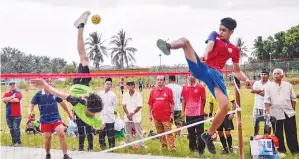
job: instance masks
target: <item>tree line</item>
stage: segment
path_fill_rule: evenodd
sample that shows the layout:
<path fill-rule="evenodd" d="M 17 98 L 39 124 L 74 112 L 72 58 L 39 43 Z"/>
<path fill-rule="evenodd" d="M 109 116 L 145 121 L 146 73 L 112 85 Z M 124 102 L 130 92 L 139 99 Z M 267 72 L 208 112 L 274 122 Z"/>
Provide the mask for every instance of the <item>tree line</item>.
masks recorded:
<path fill-rule="evenodd" d="M 108 43 L 107 39 L 103 39 L 102 34 L 98 32 L 92 32 L 86 39 L 86 50 L 92 65 L 95 68 L 100 68 L 101 64 L 105 61 L 105 57 L 110 56 L 112 65 L 114 65 L 116 69 L 124 69 L 135 63 L 136 63 L 135 54 L 138 50 L 134 47 L 129 46 L 130 41 L 132 41 L 132 38 L 127 36 L 126 32 L 122 29 L 113 36 Z M 6 73 L 71 73 L 76 71 L 77 62 L 68 63 L 62 58 L 54 58 L 52 59 L 46 56 L 36 56 L 31 54 L 27 55 L 16 48 L 8 47 L 1 48 L 1 73 Z M 299 25 L 293 27 L 286 31 L 281 31 L 273 35 L 266 38 L 259 36 L 254 40 L 253 50 L 254 50 L 249 58 L 249 63 L 253 60 L 267 60 L 277 58 L 299 58 Z M 242 38 L 240 37 L 233 42 L 240 48 L 241 59 L 244 57 L 248 57 L 248 52 L 249 50 Z M 107 47 L 107 43 L 111 45 L 111 48 Z"/>
<path fill-rule="evenodd" d="M 29 54 L 29 55 L 15 48 L 9 47 L 5 47 L 0 49 L 1 59 L 1 73 L 62 73 L 72 73 L 76 72 L 77 63 L 73 62 L 68 64 L 63 58 L 51 58 L 47 56 L 40 56 Z M 118 69 L 122 69 L 127 68 L 131 65 L 136 62 L 134 55 L 137 49 L 129 46 L 129 42 L 132 41 L 132 38 L 127 36 L 126 32 L 122 28 L 116 35 L 112 36 L 110 42 L 108 43 L 112 45 L 111 49 L 107 47 L 107 40 L 102 38 L 102 34 L 95 32 L 90 33 L 86 40 L 86 50 L 90 60 L 94 68 L 100 68 L 100 64 L 104 62 L 104 57 L 111 56 L 111 63 Z"/>
<path fill-rule="evenodd" d="M 259 36 L 254 40 L 254 51 L 250 54 L 253 56 L 249 59 L 252 60 L 266 60 L 282 58 L 299 58 L 299 25 L 293 27 L 286 31 L 281 31 L 277 33 L 274 34 L 274 36 L 269 36 L 266 38 Z"/>

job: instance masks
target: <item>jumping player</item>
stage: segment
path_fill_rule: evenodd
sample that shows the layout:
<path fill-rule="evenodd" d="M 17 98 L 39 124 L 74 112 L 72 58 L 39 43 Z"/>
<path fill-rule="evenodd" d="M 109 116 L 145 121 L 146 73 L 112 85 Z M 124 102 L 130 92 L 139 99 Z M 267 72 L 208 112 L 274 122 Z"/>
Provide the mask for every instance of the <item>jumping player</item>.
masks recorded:
<path fill-rule="evenodd" d="M 56 96 L 68 101 L 74 106 L 74 110 L 76 118 L 76 122 L 78 127 L 79 139 L 79 151 L 84 150 L 84 142 L 86 135 L 88 140 L 88 150 L 92 151 L 93 147 L 93 140 L 92 127 L 96 129 L 100 129 L 101 124 L 101 120 L 96 117 L 95 114 L 102 111 L 103 107 L 102 99 L 96 94 L 91 92 L 91 88 L 89 87 L 89 83 L 91 80 L 91 78 L 75 78 L 73 81 L 73 85 L 70 90 L 70 94 L 67 94 L 56 89 L 47 84 L 43 79 L 37 79 L 31 80 L 31 84 L 38 86 L 43 87 Z M 80 63 L 78 69 L 78 73 L 89 73 L 89 61 L 86 53 L 83 36 L 84 27 L 86 24 L 87 20 L 90 15 L 90 11 L 86 11 L 76 20 L 74 24 L 78 31 L 78 37 L 77 46 L 79 54 L 80 59 Z"/>
<path fill-rule="evenodd" d="M 210 153 L 215 154 L 216 150 L 214 145 L 212 136 L 223 121 L 228 111 L 228 107 L 229 103 L 223 77 L 220 71 L 225 65 L 228 59 L 232 58 L 235 76 L 240 80 L 245 82 L 247 88 L 250 88 L 251 84 L 250 80 L 244 74 L 240 69 L 239 65 L 240 53 L 240 49 L 230 42 L 230 37 L 233 33 L 238 23 L 233 19 L 228 17 L 222 19 L 219 27 L 219 33 L 214 31 L 211 33 L 206 41 L 207 45 L 203 55 L 201 58 L 198 57 L 191 44 L 188 39 L 184 38 L 168 43 L 160 39 L 157 41 L 157 45 L 160 50 L 166 55 L 170 55 L 170 49 L 178 49 L 183 48 L 189 68 L 194 77 L 200 80 L 205 82 L 208 87 L 210 91 L 216 99 L 219 104 L 219 110 L 216 115 L 209 130 L 201 135 L 204 142 L 205 142 Z"/>

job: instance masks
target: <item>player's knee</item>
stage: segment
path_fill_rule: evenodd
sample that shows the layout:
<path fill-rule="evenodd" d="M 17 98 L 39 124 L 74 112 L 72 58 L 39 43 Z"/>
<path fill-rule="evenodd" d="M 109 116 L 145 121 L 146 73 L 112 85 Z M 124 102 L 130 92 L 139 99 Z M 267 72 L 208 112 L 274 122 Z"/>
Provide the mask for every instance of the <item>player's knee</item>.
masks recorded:
<path fill-rule="evenodd" d="M 186 38 L 184 37 L 179 40 L 183 41 L 184 45 L 185 48 L 187 46 L 190 45 L 190 41 Z"/>
<path fill-rule="evenodd" d="M 227 113 L 229 109 L 228 104 L 221 104 L 220 111 L 225 112 Z"/>
<path fill-rule="evenodd" d="M 230 131 L 226 131 L 225 133 L 226 137 L 230 137 L 231 135 Z"/>
<path fill-rule="evenodd" d="M 218 133 L 219 137 L 225 136 L 224 135 L 222 131 L 218 131 Z"/>

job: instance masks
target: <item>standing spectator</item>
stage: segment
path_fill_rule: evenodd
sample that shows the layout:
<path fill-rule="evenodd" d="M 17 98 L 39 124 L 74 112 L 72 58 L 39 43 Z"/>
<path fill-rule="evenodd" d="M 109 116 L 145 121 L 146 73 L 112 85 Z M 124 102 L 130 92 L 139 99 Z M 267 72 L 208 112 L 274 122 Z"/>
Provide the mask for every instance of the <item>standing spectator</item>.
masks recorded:
<path fill-rule="evenodd" d="M 276 118 L 276 123 L 272 123 L 274 132 L 275 132 L 275 136 L 279 139 L 279 146 L 278 151 L 281 153 L 285 153 L 286 151 L 284 140 L 283 129 L 285 130 L 285 134 L 288 147 L 290 151 L 293 155 L 299 156 L 299 150 L 297 136 L 296 120 L 295 115 L 296 96 L 292 86 L 289 82 L 282 81 L 283 75 L 283 69 L 274 69 L 273 74 L 273 79 L 274 81 L 270 83 L 266 86 L 264 102 L 266 107 L 266 113 Z"/>
<path fill-rule="evenodd" d="M 6 105 L 6 118 L 7 124 L 10 130 L 10 132 L 12 139 L 12 146 L 18 147 L 21 146 L 21 141 L 20 136 L 21 138 L 20 128 L 20 124 L 22 119 L 21 106 L 22 93 L 16 89 L 16 84 L 14 81 L 10 81 L 12 82 L 9 82 L 9 91 L 4 93 L 4 95 L 2 99 L 3 101 Z"/>
<path fill-rule="evenodd" d="M 124 92 L 124 79 L 123 77 L 119 83 L 122 95 Z"/>
<path fill-rule="evenodd" d="M 143 106 L 141 93 L 135 91 L 135 85 L 134 81 L 128 81 L 127 84 L 129 91 L 124 94 L 122 103 L 125 114 L 124 119 L 125 123 L 126 141 L 127 143 L 132 141 L 132 126 L 133 124 L 136 132 L 137 138 L 139 140 L 143 138 L 142 136 L 141 119 L 141 109 Z M 141 143 L 139 144 L 141 148 L 145 148 L 144 143 Z"/>
<path fill-rule="evenodd" d="M 233 114 L 227 114 L 223 122 L 218 128 L 217 130 L 221 143 L 223 147 L 221 154 L 226 154 L 230 153 L 231 154 L 235 154 L 232 145 L 232 139 L 231 130 L 234 130 L 233 120 L 234 116 L 234 112 Z M 216 107 L 216 111 L 219 107 L 218 104 L 216 100 L 211 93 L 209 93 L 208 100 L 208 101 L 210 105 L 210 111 L 209 116 L 211 117 L 213 113 L 214 107 Z M 227 92 L 230 104 L 232 105 L 232 109 L 235 110 L 236 108 L 235 101 L 233 97 L 233 96 L 229 90 L 227 90 Z M 225 135 L 224 137 L 223 128 L 225 131 Z M 226 135 L 226 139 L 225 137 Z"/>
<path fill-rule="evenodd" d="M 142 91 L 143 87 L 143 82 L 141 78 L 140 78 L 138 82 L 139 86 L 139 91 L 143 92 Z"/>
<path fill-rule="evenodd" d="M 183 126 L 183 122 L 181 116 L 182 112 L 181 114 L 182 107 L 181 106 L 181 101 L 182 87 L 176 84 L 176 77 L 172 75 L 170 76 L 169 77 L 169 84 L 166 86 L 171 89 L 173 94 L 174 100 L 174 122 L 177 128 L 181 127 Z M 179 137 L 180 135 L 180 130 L 178 133 Z"/>
<path fill-rule="evenodd" d="M 252 116 L 253 122 L 253 126 L 255 126 L 255 124 L 257 117 L 266 115 L 265 114 L 266 110 L 264 102 L 264 92 L 266 85 L 270 83 L 269 78 L 269 72 L 266 70 L 262 70 L 261 75 L 262 79 L 258 81 L 255 81 L 255 82 L 252 87 L 251 93 L 255 94 L 255 98 L 253 110 L 253 118 Z"/>
<path fill-rule="evenodd" d="M 67 151 L 67 145 L 65 135 L 65 128 L 62 121 L 61 122 L 61 117 L 58 110 L 58 106 L 57 104 L 58 102 L 65 111 L 66 111 L 70 119 L 73 120 L 73 116 L 70 112 L 66 105 L 61 98 L 58 97 L 51 93 L 47 89 L 43 88 L 43 89 L 37 92 L 32 99 L 31 102 L 30 106 L 28 108 L 28 117 L 31 117 L 35 105 L 39 105 L 38 106 L 40 113 L 40 130 L 43 134 L 45 142 L 46 158 L 47 159 L 51 159 L 50 151 L 51 147 L 52 132 L 53 134 L 54 130 L 58 136 L 60 140 L 61 150 L 62 150 L 64 155 L 63 159 L 72 159 L 68 156 Z M 51 81 L 47 80 L 47 84 L 51 85 Z"/>
<path fill-rule="evenodd" d="M 101 130 L 102 130 L 99 135 L 99 140 L 100 146 L 102 150 L 106 149 L 105 136 L 108 136 L 109 148 L 111 148 L 115 146 L 115 136 L 114 125 L 115 121 L 114 112 L 116 107 L 117 99 L 115 93 L 114 94 L 111 90 L 112 84 L 112 80 L 111 78 L 107 78 L 105 81 L 104 87 L 105 90 L 100 91 L 98 94 L 102 99 L 103 103 L 103 110 L 101 113 L 102 118 L 103 116 L 103 120 Z"/>
<path fill-rule="evenodd" d="M 189 82 L 188 84 L 183 86 L 182 94 L 183 100 L 182 118 L 184 119 L 186 116 L 186 122 L 188 125 L 194 123 L 205 120 L 204 119 L 204 110 L 206 99 L 206 94 L 205 89 L 202 85 L 197 82 L 195 78 L 191 75 L 188 76 Z M 205 145 L 204 141 L 202 140 L 201 135 L 204 131 L 204 124 L 198 124 L 198 125 L 188 128 L 189 144 L 189 148 L 192 152 L 197 150 L 196 154 L 201 155 L 204 153 Z"/>
<path fill-rule="evenodd" d="M 158 76 L 156 80 L 157 84 L 156 83 L 157 87 L 156 87 L 151 90 L 150 96 L 148 102 L 149 106 L 149 119 L 151 122 L 153 118 L 154 119 L 154 123 L 158 134 L 160 134 L 164 132 L 172 130 L 173 111 L 173 107 L 174 103 L 172 91 L 171 89 L 165 86 L 165 77 L 163 76 Z M 160 142 L 161 144 L 163 149 L 168 149 L 168 148 L 172 151 L 176 150 L 175 142 L 175 138 L 173 133 L 160 137 Z"/>

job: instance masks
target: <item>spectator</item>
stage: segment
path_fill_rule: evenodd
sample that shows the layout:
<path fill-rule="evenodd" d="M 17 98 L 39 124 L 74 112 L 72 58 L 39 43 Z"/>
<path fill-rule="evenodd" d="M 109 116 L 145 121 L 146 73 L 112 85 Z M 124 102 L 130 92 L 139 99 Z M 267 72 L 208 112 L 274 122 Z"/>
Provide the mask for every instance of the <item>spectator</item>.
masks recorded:
<path fill-rule="evenodd" d="M 275 132 L 275 136 L 279 139 L 279 146 L 278 151 L 281 153 L 285 153 L 286 151 L 284 140 L 283 129 L 285 130 L 285 134 L 288 147 L 290 151 L 293 155 L 299 156 L 299 150 L 297 136 L 296 120 L 295 115 L 296 96 L 292 86 L 289 82 L 282 81 L 283 75 L 283 69 L 274 69 L 273 74 L 273 81 L 266 86 L 265 93 L 264 101 L 266 109 L 266 114 L 269 114 L 277 119 L 276 123 L 272 123 L 274 132 Z"/>
<path fill-rule="evenodd" d="M 169 77 L 169 84 L 166 86 L 171 89 L 173 94 L 174 100 L 174 122 L 177 128 L 179 128 L 183 126 L 183 122 L 181 116 L 182 114 L 181 109 L 182 111 L 181 102 L 182 87 L 176 84 L 176 77 L 172 75 L 170 76 Z M 178 133 L 178 136 L 180 136 L 180 130 Z"/>
<path fill-rule="evenodd" d="M 102 99 L 103 103 L 103 110 L 101 113 L 102 118 L 103 116 L 103 120 L 101 130 L 102 130 L 99 135 L 99 140 L 100 146 L 102 150 L 106 149 L 105 136 L 109 137 L 108 138 L 109 148 L 111 148 L 115 146 L 115 136 L 114 125 L 115 121 L 114 112 L 117 105 L 117 99 L 115 93 L 114 94 L 111 90 L 112 84 L 112 80 L 111 78 L 107 78 L 105 81 L 104 88 L 105 86 L 105 90 L 100 91 L 98 94 Z"/>
<path fill-rule="evenodd" d="M 9 91 L 4 93 L 4 95 L 2 99 L 3 101 L 6 105 L 6 118 L 7 124 L 10 130 L 10 132 L 12 139 L 12 146 L 18 147 L 21 146 L 21 141 L 20 124 L 22 119 L 21 106 L 22 93 L 16 89 L 16 84 L 14 81 L 10 81 L 12 82 L 9 82 Z"/>
<path fill-rule="evenodd" d="M 270 83 L 269 78 L 269 72 L 266 70 L 262 70 L 261 75 L 262 79 L 258 81 L 255 81 L 252 87 L 251 93 L 255 94 L 255 98 L 253 110 L 253 115 L 252 117 L 253 121 L 253 125 L 254 127 L 257 117 L 266 115 L 265 114 L 266 110 L 264 102 L 264 92 L 266 85 Z"/>
<path fill-rule="evenodd" d="M 124 79 L 123 77 L 119 83 L 122 95 L 124 92 Z"/>
<path fill-rule="evenodd" d="M 64 159 L 71 159 L 67 154 L 67 145 L 65 135 L 65 128 L 62 121 L 61 122 L 61 117 L 58 110 L 58 106 L 57 103 L 59 103 L 63 109 L 68 113 L 69 118 L 73 120 L 73 117 L 66 105 L 61 98 L 57 97 L 49 92 L 50 91 L 44 88 L 43 89 L 37 92 L 32 99 L 31 102 L 30 106 L 28 108 L 28 117 L 30 118 L 32 114 L 35 105 L 39 105 L 38 106 L 40 113 L 40 130 L 43 134 L 45 142 L 46 158 L 47 159 L 51 159 L 50 151 L 51 145 L 52 133 L 55 131 L 58 136 L 60 140 L 61 150 L 62 150 L 64 155 Z M 47 83 L 51 86 L 51 82 L 48 78 Z"/>
<path fill-rule="evenodd" d="M 195 77 L 194 77 L 190 74 L 188 77 L 189 82 L 188 84 L 183 86 L 182 92 L 183 102 L 182 116 L 183 120 L 186 116 L 186 124 L 190 124 L 205 120 L 204 119 L 204 110 L 206 99 L 206 95 L 205 88 L 200 84 L 196 81 Z M 201 155 L 204 153 L 205 145 L 204 141 L 202 140 L 201 135 L 204 131 L 204 124 L 198 124 L 198 125 L 188 128 L 189 144 L 189 148 L 191 151 L 195 151 L 197 155 Z"/>
<path fill-rule="evenodd" d="M 143 82 L 141 78 L 140 78 L 138 82 L 139 86 L 139 91 L 143 92 L 142 91 L 143 87 Z"/>
<path fill-rule="evenodd" d="M 125 112 L 124 120 L 125 122 L 126 142 L 131 142 L 132 138 L 132 125 L 133 125 L 136 132 L 137 138 L 139 140 L 143 138 L 142 130 L 141 125 L 141 109 L 143 106 L 141 93 L 135 91 L 135 85 L 134 81 L 128 81 L 127 84 L 129 91 L 124 94 L 122 103 L 124 112 Z M 144 143 L 142 142 L 138 144 L 141 148 L 145 148 Z"/>
<path fill-rule="evenodd" d="M 157 86 L 157 87 L 152 89 L 150 95 L 148 102 L 149 106 L 149 119 L 151 122 L 153 118 L 154 119 L 154 123 L 158 134 L 172 130 L 173 111 L 173 107 L 174 103 L 172 91 L 171 89 L 165 86 L 165 77 L 163 76 L 158 76 L 156 80 Z M 172 133 L 165 136 L 161 136 L 160 138 L 160 142 L 162 146 L 162 149 L 168 149 L 168 148 L 172 151 L 176 150 L 175 142 L 175 138 L 173 133 Z"/>

